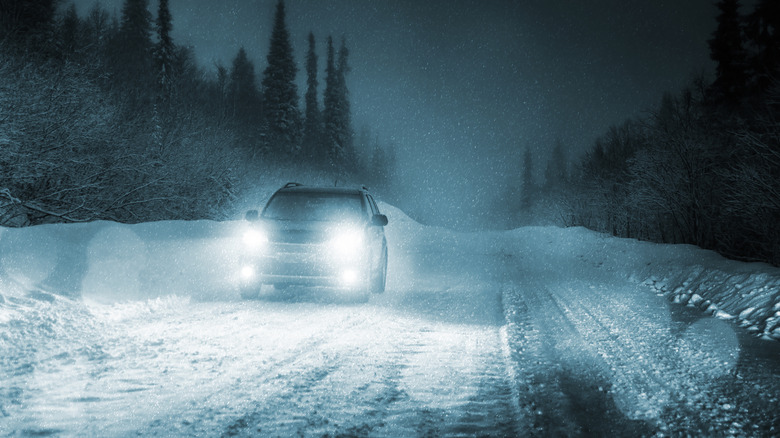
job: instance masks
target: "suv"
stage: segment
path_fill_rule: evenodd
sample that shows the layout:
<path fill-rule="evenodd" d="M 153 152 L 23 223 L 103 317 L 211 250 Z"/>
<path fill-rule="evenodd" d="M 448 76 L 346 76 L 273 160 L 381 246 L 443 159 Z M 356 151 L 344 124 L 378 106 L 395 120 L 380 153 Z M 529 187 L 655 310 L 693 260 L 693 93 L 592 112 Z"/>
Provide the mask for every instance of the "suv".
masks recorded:
<path fill-rule="evenodd" d="M 283 289 L 290 285 L 323 286 L 351 291 L 364 301 L 368 300 L 369 293 L 382 293 L 385 288 L 387 268 L 387 245 L 383 228 L 388 222 L 387 217 L 380 212 L 374 200 L 365 187 L 360 189 L 309 187 L 296 183 L 288 183 L 273 194 L 262 211 L 250 210 L 245 214 L 250 226 L 244 236 L 245 248 L 244 262 L 241 273 L 242 297 L 249 298 L 256 296 L 263 284 L 274 285 L 275 289 Z"/>

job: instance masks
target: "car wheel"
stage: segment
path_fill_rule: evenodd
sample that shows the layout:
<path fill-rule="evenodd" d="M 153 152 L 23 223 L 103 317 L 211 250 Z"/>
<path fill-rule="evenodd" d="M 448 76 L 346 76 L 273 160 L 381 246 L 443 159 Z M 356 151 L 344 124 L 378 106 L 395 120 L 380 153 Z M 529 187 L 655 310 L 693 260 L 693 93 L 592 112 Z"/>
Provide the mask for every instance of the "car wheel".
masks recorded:
<path fill-rule="evenodd" d="M 383 245 L 383 253 L 379 265 L 371 277 L 371 282 L 370 289 L 371 293 L 377 294 L 385 292 L 387 269 L 387 250 L 386 245 Z"/>

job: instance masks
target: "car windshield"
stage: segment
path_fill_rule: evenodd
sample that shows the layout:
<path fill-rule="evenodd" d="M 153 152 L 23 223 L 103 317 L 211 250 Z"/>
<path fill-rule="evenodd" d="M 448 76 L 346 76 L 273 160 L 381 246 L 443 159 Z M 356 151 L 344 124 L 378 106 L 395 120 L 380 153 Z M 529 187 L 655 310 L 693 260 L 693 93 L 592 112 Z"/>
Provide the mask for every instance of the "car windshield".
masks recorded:
<path fill-rule="evenodd" d="M 310 192 L 281 192 L 273 196 L 264 210 L 262 216 L 267 219 L 297 221 L 354 221 L 359 220 L 362 214 L 362 203 L 359 194 L 314 193 Z"/>

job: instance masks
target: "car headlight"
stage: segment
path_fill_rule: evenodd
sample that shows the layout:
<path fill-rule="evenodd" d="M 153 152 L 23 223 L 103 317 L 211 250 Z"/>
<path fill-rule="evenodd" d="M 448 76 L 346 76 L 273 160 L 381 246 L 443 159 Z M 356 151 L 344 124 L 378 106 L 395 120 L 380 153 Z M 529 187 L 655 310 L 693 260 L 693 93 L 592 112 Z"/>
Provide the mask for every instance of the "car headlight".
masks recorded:
<path fill-rule="evenodd" d="M 362 230 L 356 230 L 353 229 L 340 231 L 330 240 L 329 245 L 332 252 L 335 256 L 343 258 L 354 257 L 361 255 L 364 241 L 364 234 Z"/>
<path fill-rule="evenodd" d="M 245 245 L 249 248 L 253 249 L 257 249 L 263 247 L 268 242 L 268 238 L 266 234 L 261 230 L 254 228 L 248 230 L 244 233 L 243 240 Z"/>

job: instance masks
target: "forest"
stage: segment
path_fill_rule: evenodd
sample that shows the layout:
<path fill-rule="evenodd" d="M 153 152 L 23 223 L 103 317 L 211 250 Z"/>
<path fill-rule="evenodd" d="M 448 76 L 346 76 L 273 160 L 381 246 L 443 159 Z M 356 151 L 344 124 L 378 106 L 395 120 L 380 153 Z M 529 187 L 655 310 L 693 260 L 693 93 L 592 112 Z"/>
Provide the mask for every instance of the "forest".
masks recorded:
<path fill-rule="evenodd" d="M 349 52 L 344 37 L 339 43 L 327 36 L 324 90 L 319 90 L 316 38 L 310 33 L 306 64 L 307 85 L 302 109 L 295 80 L 298 73 L 286 21 L 284 2 L 280 0 L 275 7 L 266 68 L 259 75 L 242 46 L 229 66 L 217 65 L 213 75 L 197 64 L 192 48 L 175 44 L 171 35 L 173 19 L 167 0 L 160 1 L 156 17 L 149 10 L 149 0 L 125 0 L 119 16 L 110 14 L 97 2 L 83 19 L 78 15 L 74 4 L 64 5 L 56 0 L 15 1 L 3 1 L 0 47 L 0 225 L 17 226 L 46 223 L 110 220 L 130 223 L 166 219 L 223 219 L 237 216 L 236 202 L 276 167 L 316 175 L 323 180 L 341 182 L 359 180 L 367 184 L 384 185 L 391 171 L 392 151 L 379 146 L 376 140 L 353 134 L 346 77 L 349 71 Z"/>
<path fill-rule="evenodd" d="M 266 64 L 260 72 L 241 47 L 229 66 L 217 65 L 215 73 L 197 64 L 192 48 L 178 45 L 171 37 L 173 19 L 166 0 L 151 14 L 148 0 L 125 0 L 119 14 L 111 14 L 97 4 L 82 18 L 73 6 L 53 0 L 3 1 L 0 31 L 0 225 L 17 227 L 44 223 L 110 220 L 130 223 L 166 219 L 237 218 L 240 200 L 256 183 L 281 168 L 317 176 L 320 181 L 366 184 L 388 194 L 403 183 L 397 175 L 395 150 L 373 139 L 369 129 L 354 132 L 347 79 L 351 69 L 347 39 L 329 36 L 322 42 L 310 33 L 300 72 L 292 49 L 283 0 L 276 3 Z M 707 45 L 716 71 L 694 78 L 685 89 L 667 92 L 652 111 L 609 127 L 583 156 L 571 160 L 565 144 L 555 144 L 546 163 L 537 163 L 529 148 L 516 168 L 517 184 L 506 194 L 510 226 L 545 223 L 585 227 L 623 237 L 659 242 L 693 244 L 739 260 L 780 263 L 780 4 L 773 0 L 758 0 L 749 10 L 738 0 L 719 0 L 717 21 Z M 324 44 L 327 53 L 321 80 L 317 47 Z M 306 89 L 301 97 L 296 82 L 297 74 L 306 74 Z"/>
<path fill-rule="evenodd" d="M 541 185 L 533 177 L 533 158 L 528 151 L 523 161 L 524 187 L 520 209 L 537 221 L 542 217 L 565 226 L 582 226 L 617 236 L 666 243 L 684 243 L 714 250 L 728 257 L 748 261 L 761 261 L 780 266 L 780 1 L 759 0 L 753 10 L 743 16 L 740 12 L 743 8 L 739 0 L 720 0 L 718 4 L 717 26 L 708 42 L 711 58 L 717 67 L 713 79 L 701 76 L 692 80 L 685 89 L 663 95 L 658 105 L 644 117 L 628 119 L 609 128 L 579 162 L 567 166 L 562 144 L 555 145 Z"/>

